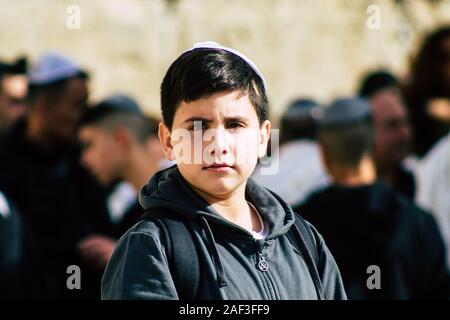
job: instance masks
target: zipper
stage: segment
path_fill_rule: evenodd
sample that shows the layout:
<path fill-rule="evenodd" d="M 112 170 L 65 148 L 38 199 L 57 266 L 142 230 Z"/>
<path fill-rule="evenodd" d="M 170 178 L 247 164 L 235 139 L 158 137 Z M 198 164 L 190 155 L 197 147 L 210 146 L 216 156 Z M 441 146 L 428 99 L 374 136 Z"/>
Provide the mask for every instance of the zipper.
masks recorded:
<path fill-rule="evenodd" d="M 259 248 L 258 243 L 257 244 L 255 240 L 256 249 L 257 247 L 258 259 L 257 266 L 258 270 L 262 273 L 264 279 L 269 290 L 270 299 L 273 300 L 277 300 L 273 283 L 272 282 L 269 275 L 269 266 L 266 260 L 265 259 L 263 254 Z"/>

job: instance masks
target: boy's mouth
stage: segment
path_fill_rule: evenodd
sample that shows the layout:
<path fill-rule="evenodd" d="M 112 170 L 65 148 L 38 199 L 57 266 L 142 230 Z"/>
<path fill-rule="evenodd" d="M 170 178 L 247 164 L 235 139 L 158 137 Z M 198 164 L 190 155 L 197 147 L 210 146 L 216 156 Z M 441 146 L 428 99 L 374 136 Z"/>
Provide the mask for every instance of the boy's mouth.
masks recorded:
<path fill-rule="evenodd" d="M 208 166 L 206 166 L 202 169 L 213 171 L 226 171 L 224 170 L 235 168 L 231 165 L 226 163 L 214 163 Z"/>

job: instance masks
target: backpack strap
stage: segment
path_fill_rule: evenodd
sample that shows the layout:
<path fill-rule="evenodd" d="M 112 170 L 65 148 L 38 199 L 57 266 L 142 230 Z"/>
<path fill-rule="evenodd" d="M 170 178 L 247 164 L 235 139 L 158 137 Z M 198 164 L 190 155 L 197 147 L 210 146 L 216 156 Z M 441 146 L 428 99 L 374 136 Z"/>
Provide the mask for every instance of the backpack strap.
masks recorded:
<path fill-rule="evenodd" d="M 161 223 L 161 228 L 167 244 L 167 249 L 166 251 L 169 262 L 169 268 L 180 300 L 193 300 L 197 298 L 200 282 L 200 267 L 198 254 L 190 228 L 185 221 L 178 216 L 168 212 L 163 212 L 156 209 L 146 209 L 140 220 L 156 220 Z"/>
<path fill-rule="evenodd" d="M 289 233 L 293 232 L 293 236 L 297 238 L 297 243 L 300 247 L 300 252 L 303 252 L 303 256 L 310 272 L 313 281 L 319 298 L 319 300 L 324 300 L 324 296 L 322 283 L 319 274 L 318 270 L 320 263 L 319 255 L 317 247 L 315 244 L 314 236 L 310 228 L 307 224 L 305 220 L 299 215 L 295 213 L 295 221 L 289 232 Z"/>

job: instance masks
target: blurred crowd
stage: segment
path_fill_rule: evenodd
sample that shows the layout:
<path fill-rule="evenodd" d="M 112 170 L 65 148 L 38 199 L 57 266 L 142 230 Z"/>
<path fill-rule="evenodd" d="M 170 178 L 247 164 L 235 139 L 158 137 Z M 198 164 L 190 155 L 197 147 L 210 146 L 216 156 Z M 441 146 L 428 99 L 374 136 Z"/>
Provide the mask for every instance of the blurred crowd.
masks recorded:
<path fill-rule="evenodd" d="M 405 78 L 400 78 L 389 70 L 371 70 L 361 79 L 359 88 L 352 97 L 338 97 L 329 104 L 306 97 L 300 97 L 289 105 L 281 120 L 279 142 L 269 151 L 278 168 L 276 174 L 264 175 L 262 163 L 256 168 L 253 179 L 282 196 L 295 210 L 313 224 L 323 236 L 341 271 L 349 299 L 406 299 L 450 297 L 450 47 L 450 27 L 443 27 L 426 36 Z M 102 274 L 116 242 L 144 214 L 136 196 L 140 189 L 156 172 L 173 164 L 165 160 L 158 139 L 158 119 L 147 116 L 132 97 L 119 92 L 96 102 L 89 101 L 89 73 L 74 61 L 55 52 L 47 52 L 32 64 L 22 57 L 13 62 L 0 62 L 0 299 L 99 299 Z M 377 265 L 381 271 L 383 291 L 367 289 L 368 268 Z M 67 284 L 71 264 L 81 269 L 81 290 L 71 290 Z"/>

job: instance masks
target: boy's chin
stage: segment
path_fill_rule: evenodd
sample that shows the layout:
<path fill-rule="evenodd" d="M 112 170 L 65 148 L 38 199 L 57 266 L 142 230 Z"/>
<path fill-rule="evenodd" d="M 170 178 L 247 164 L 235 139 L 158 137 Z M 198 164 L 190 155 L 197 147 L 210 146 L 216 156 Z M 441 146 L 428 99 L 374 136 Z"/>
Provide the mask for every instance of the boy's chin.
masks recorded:
<path fill-rule="evenodd" d="M 214 181 L 201 181 L 201 185 L 197 185 L 197 189 L 207 194 L 216 198 L 225 198 L 238 188 L 242 182 L 235 179 L 229 178 L 221 178 L 217 179 L 214 179 Z"/>

